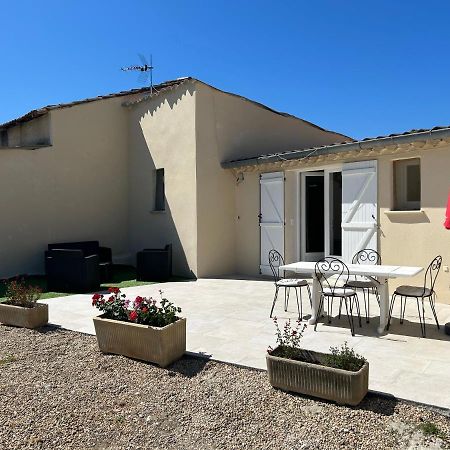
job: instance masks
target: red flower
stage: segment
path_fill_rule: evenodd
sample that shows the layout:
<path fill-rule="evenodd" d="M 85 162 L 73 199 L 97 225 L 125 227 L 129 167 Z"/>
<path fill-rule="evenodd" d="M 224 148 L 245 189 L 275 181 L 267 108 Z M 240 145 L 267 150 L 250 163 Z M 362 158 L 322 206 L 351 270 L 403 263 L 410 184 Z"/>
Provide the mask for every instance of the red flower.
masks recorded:
<path fill-rule="evenodd" d="M 147 313 L 148 312 L 148 308 L 145 306 L 140 310 L 144 313 Z"/>
<path fill-rule="evenodd" d="M 131 311 L 129 315 L 129 317 L 131 321 L 135 321 L 137 319 L 138 315 L 136 311 Z"/>
<path fill-rule="evenodd" d="M 110 293 L 117 294 L 120 292 L 120 288 L 116 287 L 109 287 L 108 290 Z"/>
<path fill-rule="evenodd" d="M 113 302 L 115 299 L 115 297 L 114 296 L 110 296 L 108 299 L 109 302 Z"/>
<path fill-rule="evenodd" d="M 135 299 L 135 304 L 138 308 L 144 300 L 144 298 L 140 296 L 137 296 Z"/>
<path fill-rule="evenodd" d="M 101 299 L 102 296 L 99 294 L 97 293 L 92 296 L 92 304 L 94 307 L 97 303 L 99 299 Z"/>

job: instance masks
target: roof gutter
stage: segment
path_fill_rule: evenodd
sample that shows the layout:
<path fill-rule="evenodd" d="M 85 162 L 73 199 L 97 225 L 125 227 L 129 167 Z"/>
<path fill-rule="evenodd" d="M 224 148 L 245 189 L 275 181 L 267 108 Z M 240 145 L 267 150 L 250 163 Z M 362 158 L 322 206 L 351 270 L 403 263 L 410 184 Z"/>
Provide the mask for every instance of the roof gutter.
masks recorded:
<path fill-rule="evenodd" d="M 228 169 L 233 168 L 271 163 L 288 160 L 300 160 L 317 156 L 344 152 L 378 148 L 383 148 L 389 145 L 396 144 L 405 144 L 422 140 L 450 138 L 450 128 L 434 129 L 402 135 L 383 137 L 326 146 L 285 152 L 259 156 L 252 158 L 237 160 L 226 161 L 221 163 L 222 168 Z"/>

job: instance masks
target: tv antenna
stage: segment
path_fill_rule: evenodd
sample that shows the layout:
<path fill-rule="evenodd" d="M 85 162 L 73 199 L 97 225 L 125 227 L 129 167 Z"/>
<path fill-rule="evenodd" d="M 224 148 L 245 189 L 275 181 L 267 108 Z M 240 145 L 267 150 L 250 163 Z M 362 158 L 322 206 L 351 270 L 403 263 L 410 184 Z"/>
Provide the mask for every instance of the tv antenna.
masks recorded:
<path fill-rule="evenodd" d="M 142 65 L 135 65 L 121 68 L 122 71 L 136 71 L 140 72 L 138 79 L 138 82 L 143 83 L 148 83 L 150 80 L 150 89 L 151 95 L 153 92 L 153 71 L 154 67 L 152 63 L 152 55 L 150 55 L 150 63 L 148 63 L 146 58 L 142 54 L 138 54 L 141 61 Z"/>

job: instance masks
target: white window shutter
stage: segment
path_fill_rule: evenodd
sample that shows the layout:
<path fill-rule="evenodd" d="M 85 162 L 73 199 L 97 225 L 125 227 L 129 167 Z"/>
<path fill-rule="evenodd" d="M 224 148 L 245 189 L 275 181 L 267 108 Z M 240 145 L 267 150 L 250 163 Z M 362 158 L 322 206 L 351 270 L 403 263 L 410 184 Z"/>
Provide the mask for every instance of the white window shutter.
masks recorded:
<path fill-rule="evenodd" d="M 378 250 L 378 236 L 377 177 L 377 160 L 344 164 L 342 175 L 342 254 L 343 260 L 347 263 L 351 263 L 354 254 L 360 250 L 367 248 Z"/>
<path fill-rule="evenodd" d="M 268 260 L 268 255 L 271 249 L 275 249 L 284 257 L 284 172 L 274 172 L 272 173 L 265 173 L 261 175 L 260 180 L 260 247 L 261 251 L 260 258 L 260 272 L 265 275 L 272 275 Z"/>

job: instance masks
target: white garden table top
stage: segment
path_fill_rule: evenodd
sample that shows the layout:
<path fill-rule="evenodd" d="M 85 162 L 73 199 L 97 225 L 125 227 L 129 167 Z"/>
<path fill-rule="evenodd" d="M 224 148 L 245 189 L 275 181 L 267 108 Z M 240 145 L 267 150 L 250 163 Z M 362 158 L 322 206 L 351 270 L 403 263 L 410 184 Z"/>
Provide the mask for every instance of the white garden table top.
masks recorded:
<path fill-rule="evenodd" d="M 389 301 L 388 278 L 412 277 L 420 273 L 424 269 L 421 267 L 382 265 L 354 264 L 348 264 L 349 274 L 352 275 L 371 276 L 377 278 L 380 284 L 378 291 L 380 295 L 380 321 L 378 331 L 380 334 L 384 333 L 388 321 Z M 308 273 L 312 275 L 313 282 L 312 291 L 312 313 L 309 323 L 313 324 L 317 321 L 320 295 L 321 297 L 320 285 L 315 274 L 315 270 L 316 262 L 307 262 L 303 261 L 280 266 L 280 270 L 289 271 L 299 273 Z M 331 275 L 337 272 L 331 271 L 325 271 L 321 270 L 322 273 L 328 273 Z"/>
<path fill-rule="evenodd" d="M 384 265 L 353 264 L 352 264 L 347 264 L 347 266 L 351 275 L 360 275 L 389 278 L 410 277 L 414 276 L 421 272 L 424 268 L 420 267 L 402 266 Z M 302 261 L 280 266 L 280 269 L 283 270 L 301 273 L 309 273 L 314 274 L 316 262 L 308 262 Z M 328 273 L 332 274 L 333 270 Z"/>

